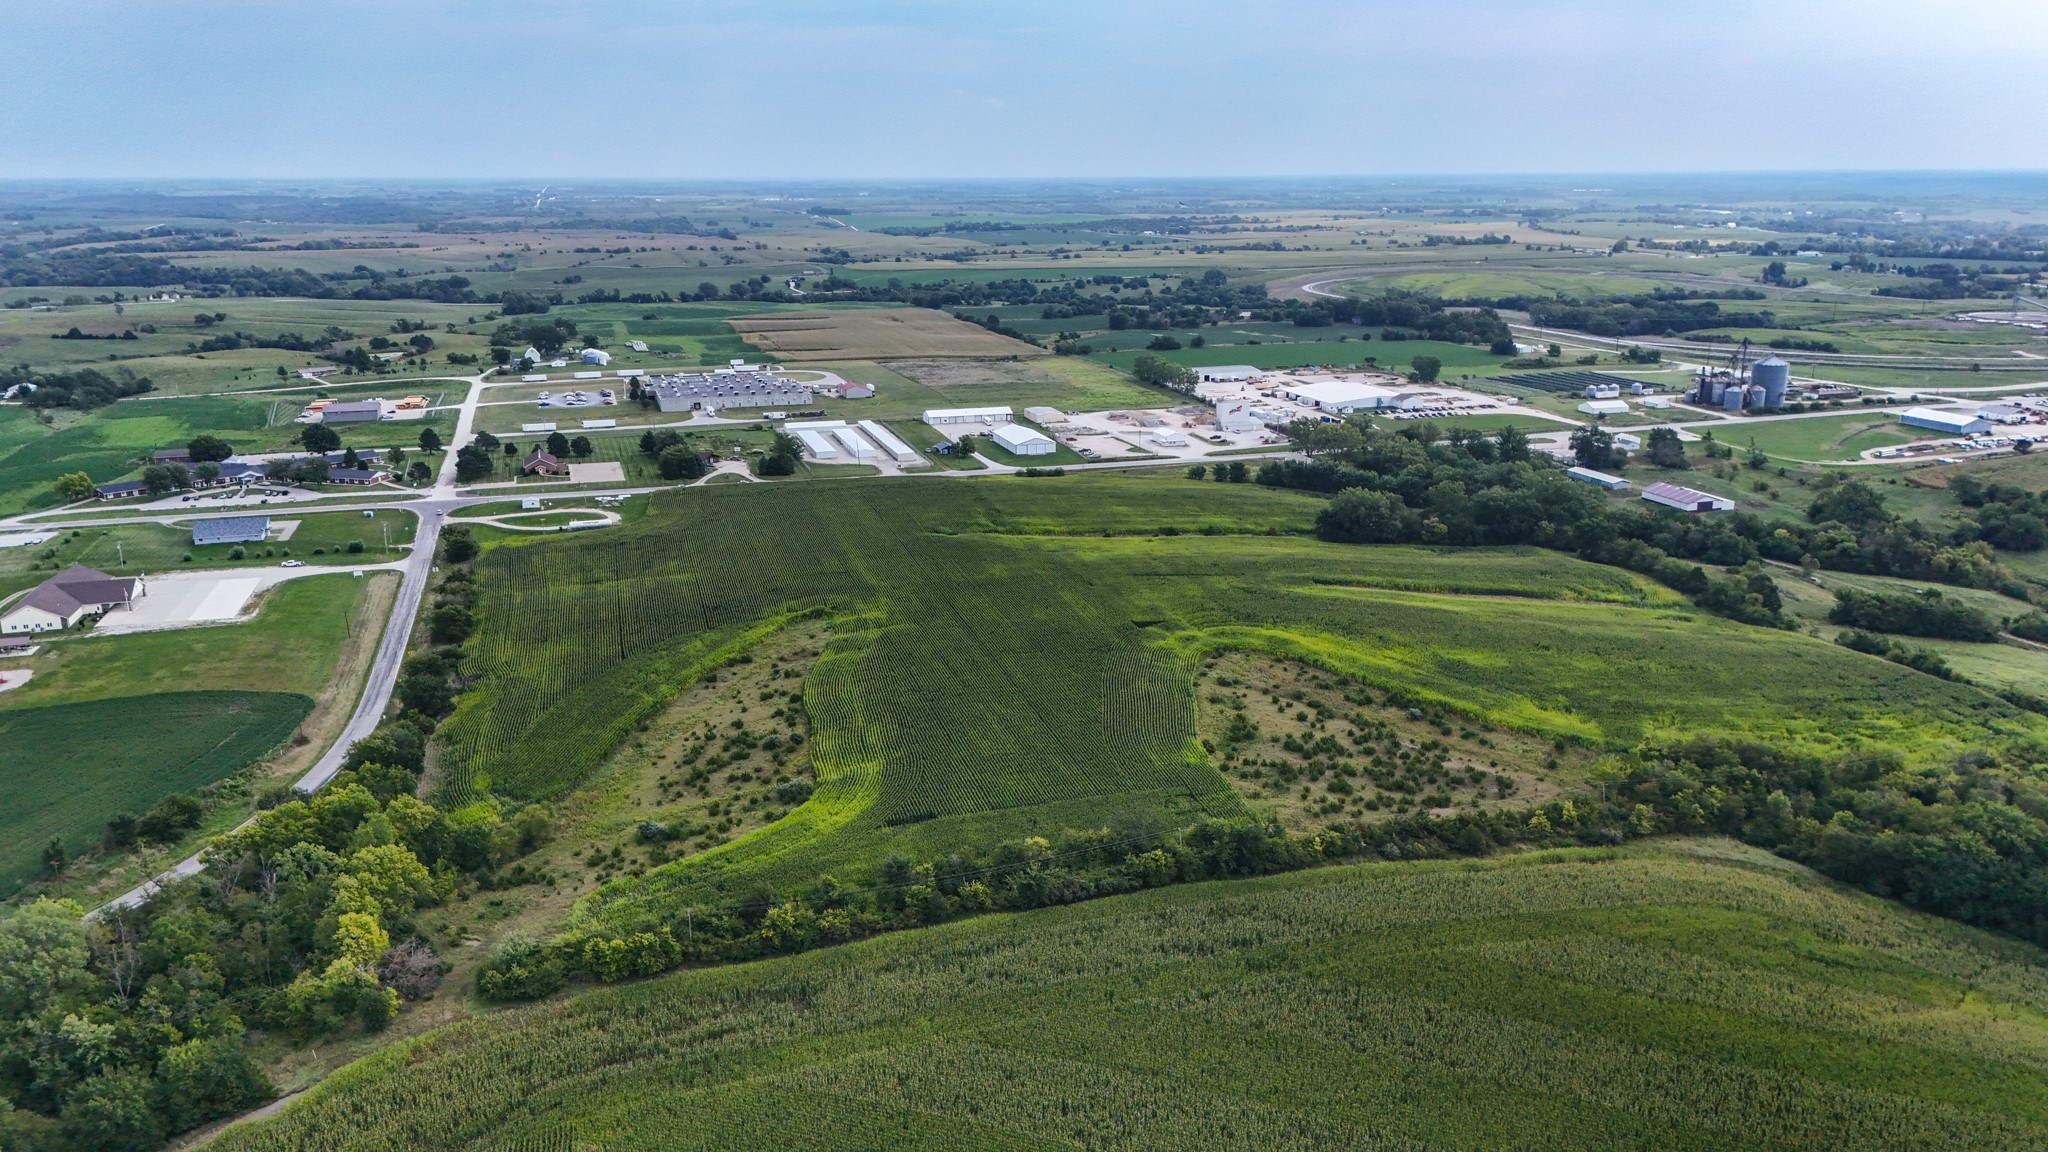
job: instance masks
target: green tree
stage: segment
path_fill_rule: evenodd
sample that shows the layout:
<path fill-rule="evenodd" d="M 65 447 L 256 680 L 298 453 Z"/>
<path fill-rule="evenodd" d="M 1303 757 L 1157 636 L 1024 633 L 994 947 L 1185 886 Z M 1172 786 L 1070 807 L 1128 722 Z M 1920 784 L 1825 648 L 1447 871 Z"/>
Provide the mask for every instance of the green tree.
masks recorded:
<path fill-rule="evenodd" d="M 81 470 L 60 474 L 53 483 L 53 490 L 68 502 L 73 502 L 87 498 L 93 494 L 94 486 L 90 476 Z"/>
<path fill-rule="evenodd" d="M 1405 510 L 1398 499 L 1388 494 L 1360 488 L 1342 490 L 1317 517 L 1318 536 L 1326 540 L 1349 543 L 1389 543 L 1406 539 Z"/>
<path fill-rule="evenodd" d="M 1201 480 L 1205 477 L 1207 470 L 1205 466 L 1200 464 L 1196 464 L 1189 467 L 1186 473 L 1189 479 L 1196 480 Z"/>
<path fill-rule="evenodd" d="M 415 461 L 408 468 L 406 474 L 408 480 L 415 484 L 425 483 L 432 479 L 433 471 L 425 462 Z"/>
<path fill-rule="evenodd" d="M 1420 382 L 1429 383 L 1437 380 L 1442 367 L 1442 361 L 1436 356 L 1419 355 L 1411 359 L 1411 367 L 1414 378 Z"/>
<path fill-rule="evenodd" d="M 149 1079 L 139 1071 L 125 1070 L 101 1073 L 82 1082 L 69 1096 L 59 1126 L 67 1147 L 85 1152 L 150 1152 L 163 1146 L 164 1132 L 162 1122 L 149 1105 Z"/>
<path fill-rule="evenodd" d="M 594 448 L 592 443 L 588 437 L 579 435 L 570 440 L 568 447 L 570 455 L 577 458 L 588 458 L 593 454 Z"/>
<path fill-rule="evenodd" d="M 190 440 L 187 450 L 191 460 L 195 462 L 218 462 L 228 460 L 234 453 L 233 446 L 220 437 L 211 435 L 202 435 Z"/>
<path fill-rule="evenodd" d="M 427 427 L 421 429 L 417 439 L 420 449 L 427 452 L 440 452 L 444 443 L 435 428 Z"/>
<path fill-rule="evenodd" d="M 495 470 L 495 463 L 489 452 L 480 446 L 472 444 L 459 450 L 456 455 L 456 478 L 465 483 L 471 483 L 489 477 Z"/>
<path fill-rule="evenodd" d="M 1285 430 L 1292 446 L 1307 455 L 1312 456 L 1353 452 L 1363 447 L 1365 441 L 1363 425 L 1352 420 L 1336 421 L 1321 420 L 1311 417 L 1300 417 L 1288 422 Z"/>
<path fill-rule="evenodd" d="M 322 453 L 337 451 L 341 446 L 341 437 L 334 429 L 324 424 L 312 424 L 303 429 L 299 437 L 301 443 L 309 452 Z"/>
<path fill-rule="evenodd" d="M 705 467 L 696 450 L 682 443 L 672 443 L 661 449 L 657 458 L 659 473 L 666 480 L 691 480 L 699 478 L 705 474 Z"/>
<path fill-rule="evenodd" d="M 61 838 L 53 836 L 45 845 L 41 854 L 41 873 L 46 878 L 54 878 L 62 873 L 67 862 L 68 855 Z"/>
<path fill-rule="evenodd" d="M 1671 428 L 1656 428 L 1649 431 L 1645 446 L 1648 459 L 1653 466 L 1668 469 L 1682 469 L 1690 467 L 1679 432 Z"/>
<path fill-rule="evenodd" d="M 567 436 L 559 431 L 548 434 L 546 442 L 546 450 L 558 459 L 569 455 L 570 444 Z"/>
<path fill-rule="evenodd" d="M 1613 434 L 1603 429 L 1583 425 L 1570 437 L 1570 445 L 1577 463 L 1584 468 L 1603 469 L 1620 467 L 1626 460 L 1626 452 L 1615 447 Z"/>
<path fill-rule="evenodd" d="M 1194 369 L 1180 366 L 1148 353 L 1137 358 L 1132 367 L 1132 375 L 1143 383 L 1182 392 L 1191 392 L 1198 381 L 1198 376 Z"/>
<path fill-rule="evenodd" d="M 1497 458 L 1504 463 L 1525 462 L 1530 459 L 1530 446 L 1527 436 L 1514 425 L 1507 425 L 1498 430 L 1495 437 L 1495 450 Z"/>

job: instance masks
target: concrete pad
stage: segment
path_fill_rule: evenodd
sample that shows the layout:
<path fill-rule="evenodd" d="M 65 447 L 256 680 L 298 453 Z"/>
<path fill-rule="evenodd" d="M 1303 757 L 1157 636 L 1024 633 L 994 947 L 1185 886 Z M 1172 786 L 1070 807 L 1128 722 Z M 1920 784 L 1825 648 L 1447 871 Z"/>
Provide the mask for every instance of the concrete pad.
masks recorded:
<path fill-rule="evenodd" d="M 0 693 L 24 686 L 31 678 L 33 674 L 32 670 L 16 670 L 0 671 Z"/>
<path fill-rule="evenodd" d="M 268 539 L 279 542 L 289 541 L 302 522 L 298 520 L 277 520 L 272 522 Z"/>
<path fill-rule="evenodd" d="M 607 482 L 624 483 L 627 478 L 622 464 L 616 461 L 608 461 L 585 464 L 570 463 L 569 468 L 569 480 L 575 483 L 602 483 Z"/>
<path fill-rule="evenodd" d="M 188 619 L 193 622 L 206 622 L 232 619 L 239 615 L 243 607 L 261 585 L 261 579 L 255 576 L 217 581 L 192 610 Z"/>
<path fill-rule="evenodd" d="M 46 542 L 54 537 L 54 533 L 46 532 L 25 533 L 0 534 L 0 548 L 38 545 Z"/>

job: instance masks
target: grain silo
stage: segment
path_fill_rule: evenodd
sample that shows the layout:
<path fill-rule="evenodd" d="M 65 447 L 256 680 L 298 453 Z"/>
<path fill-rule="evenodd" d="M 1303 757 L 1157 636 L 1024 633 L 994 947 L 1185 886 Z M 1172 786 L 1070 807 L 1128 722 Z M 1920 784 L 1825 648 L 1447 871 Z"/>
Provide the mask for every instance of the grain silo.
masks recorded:
<path fill-rule="evenodd" d="M 1790 365 L 1783 359 L 1773 356 L 1757 362 L 1752 368 L 1751 377 L 1753 385 L 1761 388 L 1763 393 L 1760 402 L 1764 407 L 1774 408 L 1782 405 L 1789 385 Z"/>

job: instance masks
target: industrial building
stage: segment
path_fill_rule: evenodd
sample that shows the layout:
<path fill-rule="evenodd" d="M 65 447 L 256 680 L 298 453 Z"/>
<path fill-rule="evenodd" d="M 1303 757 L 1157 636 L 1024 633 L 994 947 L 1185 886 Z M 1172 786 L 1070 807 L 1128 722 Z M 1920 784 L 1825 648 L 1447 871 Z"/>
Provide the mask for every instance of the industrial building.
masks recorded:
<path fill-rule="evenodd" d="M 1007 424 L 1013 419 L 1012 409 L 1008 406 L 938 409 L 925 410 L 921 420 L 928 425 L 937 426 L 956 424 Z"/>
<path fill-rule="evenodd" d="M 1608 491 L 1625 491 L 1631 487 L 1630 482 L 1624 478 L 1583 467 L 1575 466 L 1566 469 L 1566 474 L 1573 479 L 1590 484 Z"/>
<path fill-rule="evenodd" d="M 1014 424 L 1004 424 L 995 428 L 990 437 L 998 446 L 1014 454 L 1028 456 L 1053 454 L 1058 446 L 1049 436 L 1029 426 Z"/>
<path fill-rule="evenodd" d="M 0 615 L 0 635 L 27 634 L 68 629 L 86 617 L 103 614 L 114 607 L 130 605 L 142 592 L 141 582 L 133 578 L 118 578 L 81 565 L 72 565 L 31 590 Z"/>
<path fill-rule="evenodd" d="M 1342 413 L 1390 407 L 1400 394 L 1394 389 L 1352 380 L 1330 379 L 1311 381 L 1287 381 L 1274 389 L 1281 397 L 1328 412 Z"/>
<path fill-rule="evenodd" d="M 1251 402 L 1243 400 L 1218 400 L 1215 404 L 1215 411 L 1218 428 L 1225 433 L 1256 431 L 1264 427 L 1264 422 L 1254 414 Z"/>
<path fill-rule="evenodd" d="M 1647 486 L 1642 492 L 1642 499 L 1691 513 L 1733 509 L 1735 505 L 1733 500 L 1678 485 L 1660 482 Z"/>
<path fill-rule="evenodd" d="M 921 456 L 879 422 L 872 420 L 861 420 L 857 426 L 887 455 L 899 463 L 908 463 L 920 461 Z"/>
<path fill-rule="evenodd" d="M 1026 419 L 1041 425 L 1050 425 L 1064 423 L 1068 418 L 1066 413 L 1054 407 L 1040 405 L 1026 407 L 1023 414 Z"/>
<path fill-rule="evenodd" d="M 837 459 L 838 450 L 831 439 L 823 431 L 812 428 L 795 429 L 793 433 L 806 450 L 816 459 L 825 460 Z"/>
<path fill-rule="evenodd" d="M 1164 428 L 1151 430 L 1149 438 L 1153 445 L 1163 447 L 1184 447 L 1188 445 L 1188 439 L 1184 434 L 1176 430 Z"/>
<path fill-rule="evenodd" d="M 844 426 L 831 430 L 830 435 L 848 454 L 850 458 L 857 460 L 869 460 L 878 457 L 878 452 L 872 444 L 854 428 Z"/>
<path fill-rule="evenodd" d="M 192 542 L 194 546 L 228 543 L 260 543 L 268 537 L 270 522 L 268 516 L 235 516 L 195 520 L 192 526 Z"/>
<path fill-rule="evenodd" d="M 643 387 L 654 398 L 661 412 L 682 412 L 728 408 L 758 408 L 784 405 L 799 406 L 810 401 L 810 392 L 805 386 L 767 372 L 718 370 L 714 372 L 651 376 Z"/>
<path fill-rule="evenodd" d="M 384 407 L 381 399 L 360 401 L 346 401 L 330 403 L 320 409 L 321 423 L 330 424 L 377 421 L 383 419 Z"/>
<path fill-rule="evenodd" d="M 1628 403 L 1618 399 L 1604 399 L 1602 400 L 1588 400 L 1578 405 L 1578 410 L 1583 413 L 1598 416 L 1626 415 L 1630 410 Z"/>
<path fill-rule="evenodd" d="M 1241 382 L 1262 374 L 1262 369 L 1249 365 L 1217 365 L 1197 369 L 1199 382 Z"/>
<path fill-rule="evenodd" d="M 1923 428 L 1954 435 L 1973 435 L 1990 432 L 1992 423 L 1978 415 L 1957 413 L 1933 408 L 1917 407 L 1908 409 L 1900 413 L 1900 423 L 1907 426 Z"/>
<path fill-rule="evenodd" d="M 1790 364 L 1779 357 L 1769 356 L 1752 364 L 1747 361 L 1750 343 L 1746 338 L 1731 356 L 1727 367 L 1703 368 L 1696 375 L 1694 385 L 1685 396 L 1688 401 L 1703 406 L 1718 407 L 1728 411 L 1776 409 L 1785 403 L 1790 381 Z"/>

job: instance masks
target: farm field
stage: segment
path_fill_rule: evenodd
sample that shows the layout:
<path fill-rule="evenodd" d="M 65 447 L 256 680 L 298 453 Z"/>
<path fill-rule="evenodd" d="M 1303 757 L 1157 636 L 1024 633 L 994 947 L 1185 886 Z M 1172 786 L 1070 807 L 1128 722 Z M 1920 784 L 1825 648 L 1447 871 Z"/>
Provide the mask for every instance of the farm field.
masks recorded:
<path fill-rule="evenodd" d="M 1140 384 L 1123 373 L 1086 359 L 1060 356 L 1024 361 L 991 359 L 897 360 L 885 364 L 869 362 L 829 362 L 816 365 L 875 387 L 876 395 L 855 401 L 821 396 L 811 406 L 835 418 L 915 422 L 927 408 L 1007 406 L 1020 413 L 1025 406 L 1046 405 L 1071 413 L 1126 408 L 1156 408 L 1187 402 L 1184 396 Z M 927 427 L 910 443 L 921 448 L 937 433 Z"/>
<path fill-rule="evenodd" d="M 801 693 L 819 791 L 785 820 L 704 855 L 619 882 L 583 903 L 578 915 L 614 925 L 638 923 L 706 884 L 785 883 L 843 866 L 870 865 L 889 851 L 931 855 L 988 838 L 1132 820 L 1237 814 L 1242 807 L 1194 737 L 1193 671 L 1213 654 L 1241 649 L 1300 659 L 1521 731 L 1609 746 L 1719 732 L 1828 753 L 1889 747 L 1912 759 L 1937 756 L 1991 733 L 2018 735 L 2048 728 L 2001 701 L 1809 637 L 1737 625 L 1693 612 L 1673 593 L 1626 573 L 1531 549 L 1475 552 L 1337 546 L 1265 531 L 1300 532 L 1320 501 L 1269 489 L 1155 477 L 1072 476 L 1061 480 L 882 481 L 854 486 L 744 485 L 657 497 L 645 520 L 601 533 L 497 544 L 482 561 L 481 627 L 469 654 L 474 687 L 442 730 L 442 802 L 557 798 L 575 789 L 623 738 L 683 688 L 781 628 L 812 617 L 834 620 L 834 634 Z M 792 539 L 806 541 L 803 565 L 765 560 Z"/>
<path fill-rule="evenodd" d="M 1047 355 L 1045 350 L 964 322 L 942 311 L 922 308 L 838 308 L 803 312 L 784 311 L 762 316 L 734 316 L 725 321 L 745 339 L 784 362 L 947 356 L 976 357 Z"/>
<path fill-rule="evenodd" d="M 1279 368 L 1376 363 L 1390 370 L 1405 370 L 1416 356 L 1436 356 L 1441 362 L 1445 378 L 1465 374 L 1485 375 L 1497 370 L 1506 358 L 1493 355 L 1483 348 L 1428 340 L 1385 341 L 1375 340 L 1301 339 L 1283 343 L 1225 344 L 1214 342 L 1224 337 L 1213 337 L 1205 347 L 1146 353 L 1141 340 L 1134 348 L 1093 354 L 1093 359 L 1128 372 L 1139 355 L 1155 355 L 1170 362 L 1193 367 L 1235 364 L 1246 364 L 1261 368 Z M 1304 332 L 1331 331 L 1327 329 L 1303 329 Z"/>
<path fill-rule="evenodd" d="M 0 709 L 0 780 L 10 801 L 0 813 L 0 890 L 11 892 L 35 872 L 42 847 L 54 836 L 73 854 L 97 844 L 104 821 L 115 811 L 141 812 L 163 796 L 219 781 L 285 740 L 312 709 L 313 700 L 301 694 L 271 691 L 179 691 L 140 697 L 116 697 L 37 707 Z"/>
<path fill-rule="evenodd" d="M 272 1117 L 231 1128 L 211 1145 L 223 1152 L 639 1148 L 1348 1148 L 1953 1150 L 2034 1148 L 2048 1140 L 2048 1114 L 2038 1090 L 2048 990 L 2040 951 L 1839 891 L 1801 869 L 1723 841 L 1697 839 L 1618 851 L 1557 851 L 1476 863 L 1413 862 L 1329 868 L 1260 880 L 1193 885 L 1014 915 L 989 916 L 788 958 L 676 975 L 468 1021 L 354 1063 Z"/>

